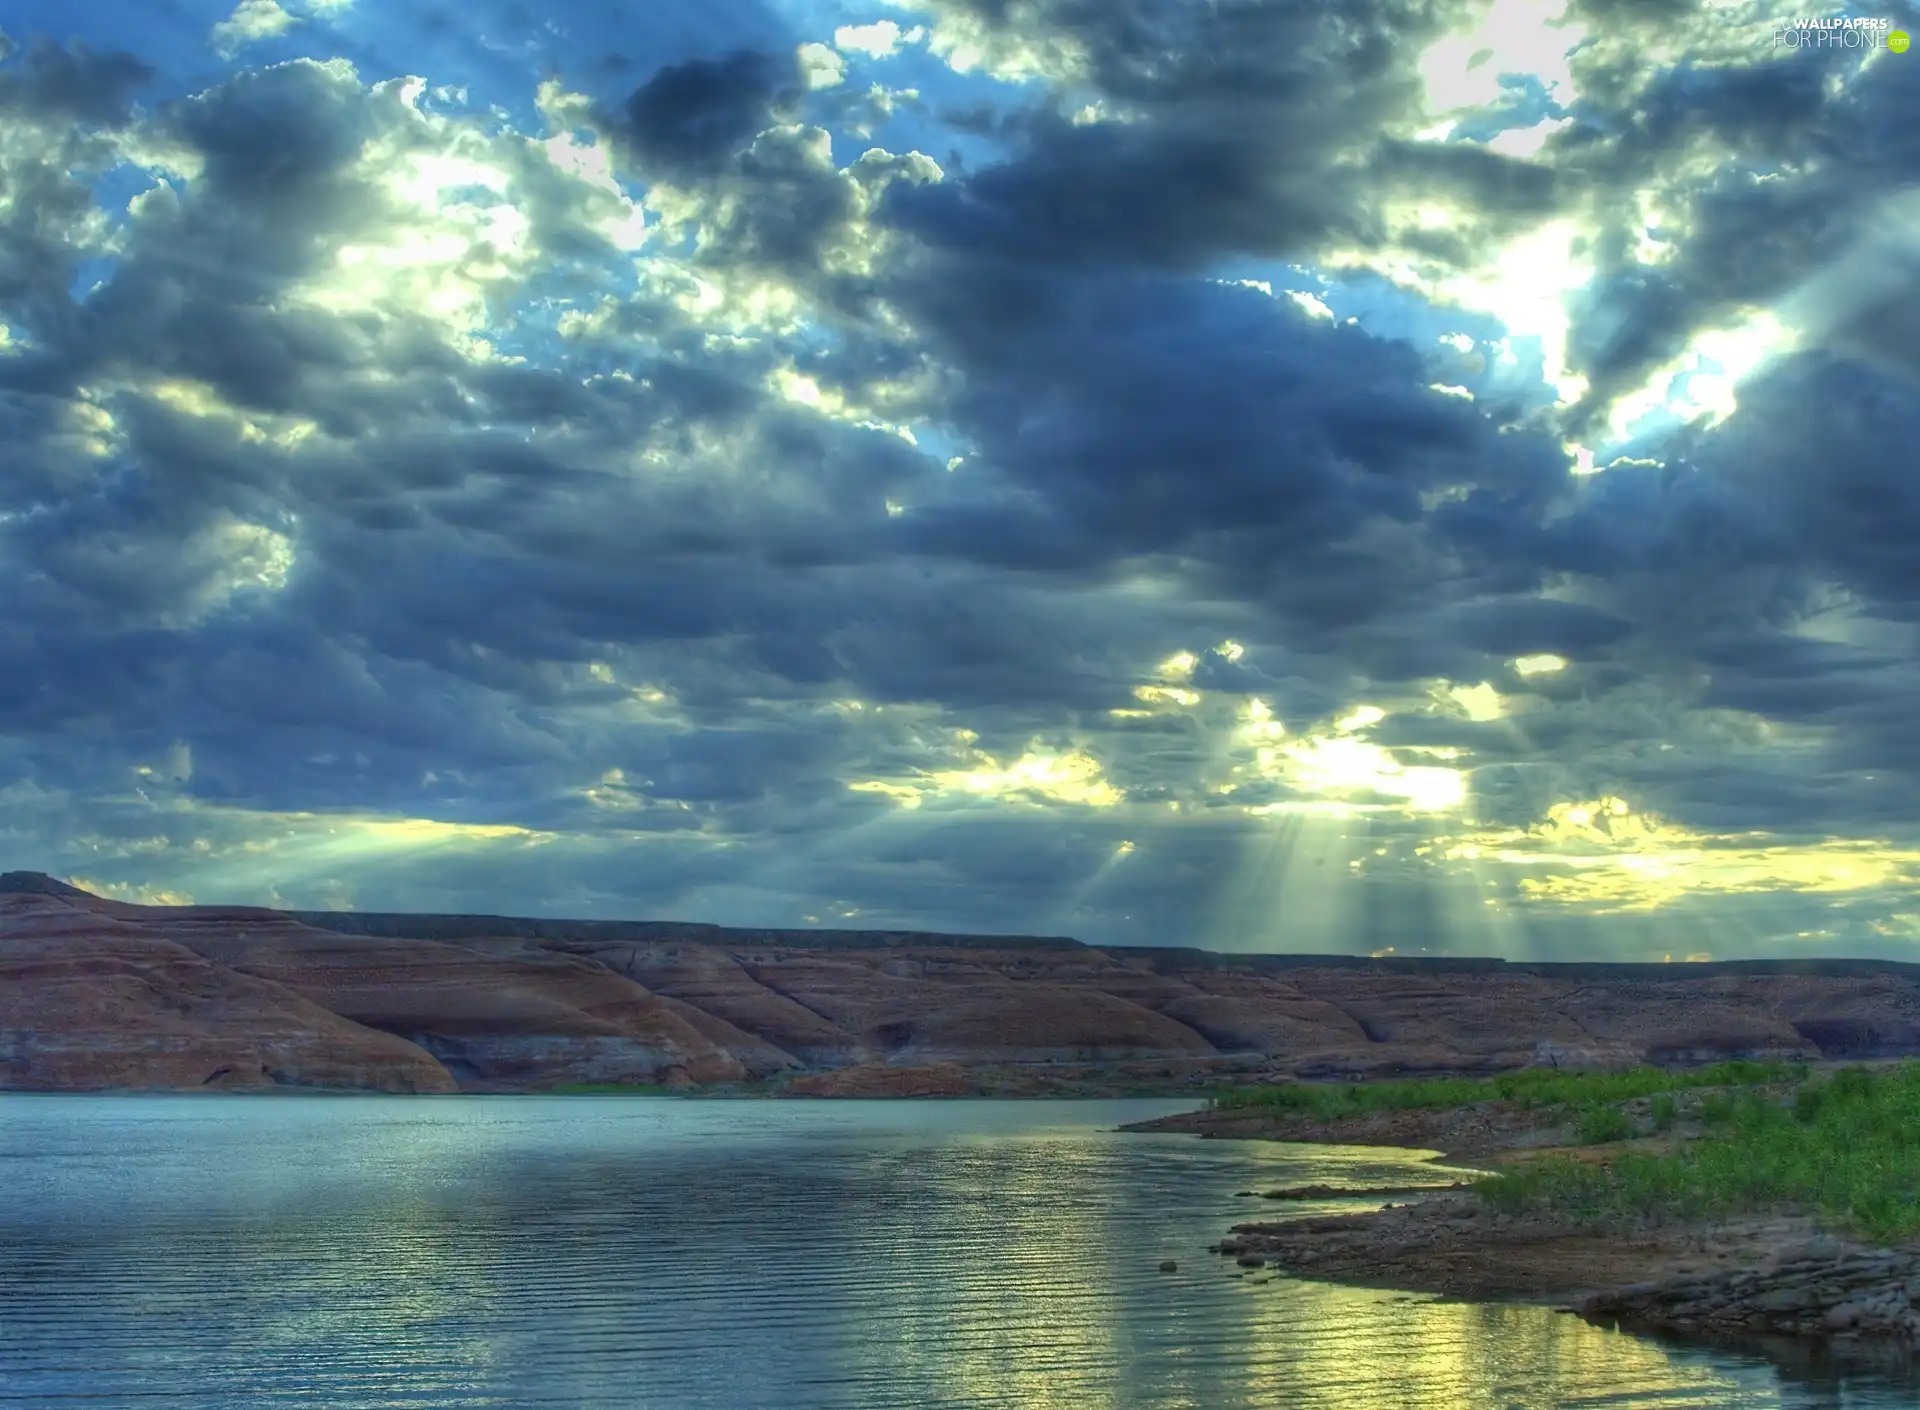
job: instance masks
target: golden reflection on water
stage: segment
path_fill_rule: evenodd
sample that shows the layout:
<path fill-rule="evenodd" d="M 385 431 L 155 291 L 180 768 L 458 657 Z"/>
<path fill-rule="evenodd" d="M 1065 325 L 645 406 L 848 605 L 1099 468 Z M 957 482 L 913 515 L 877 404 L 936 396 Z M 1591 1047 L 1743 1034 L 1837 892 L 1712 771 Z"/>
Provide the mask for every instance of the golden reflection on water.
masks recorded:
<path fill-rule="evenodd" d="M 938 1387 L 939 1403 L 1061 1410 L 1249 1406 L 1336 1410 L 1423 1410 L 1609 1403 L 1623 1386 L 1672 1407 L 1777 1404 L 1755 1396 L 1754 1375 L 1728 1375 L 1712 1365 L 1675 1360 L 1664 1348 L 1539 1306 L 1452 1303 L 1252 1273 L 1190 1244 L 1177 1250 L 1142 1227 L 1140 1203 L 1124 1181 L 1116 1181 L 1100 1146 L 974 1142 L 972 1168 L 955 1182 L 966 1196 L 925 1208 L 908 1239 L 876 1246 L 884 1261 L 867 1264 L 869 1281 L 887 1289 L 889 1334 L 847 1343 L 849 1379 L 863 1385 L 900 1377 Z M 1366 1147 L 1318 1148 L 1306 1166 L 1297 1151 L 1281 1150 L 1277 1183 L 1390 1181 L 1397 1157 Z M 1279 1216 L 1245 1202 L 1223 1209 L 1216 1235 L 1240 1219 Z M 1416 1179 L 1451 1179 L 1410 1154 L 1397 1159 L 1398 1173 Z M 929 1251 L 940 1250 L 941 1277 L 928 1277 Z M 1156 1271 L 1163 1256 L 1178 1262 L 1176 1274 Z"/>
<path fill-rule="evenodd" d="M 1400 1153 L 1115 1135 L 1110 1126 L 1145 1113 L 1134 1103 L 768 1103 L 593 1099 L 44 1101 L 23 1108 L 0 1096 L 0 1140 L 13 1176 L 0 1210 L 0 1386 L 30 1401 L 172 1397 L 205 1410 L 250 1410 L 259 1404 L 648 1406 L 666 1410 L 986 1410 L 1502 1410 L 1645 1405 L 1798 1410 L 1784 1397 L 1772 1370 L 1751 1359 L 1681 1354 L 1538 1307 L 1446 1304 L 1254 1274 L 1203 1250 L 1234 1222 L 1275 1214 L 1234 1192 L 1297 1183 L 1382 1184 L 1448 1175 Z M 1863 1407 L 1912 1406 L 1910 1387 L 1846 1402 Z"/>
<path fill-rule="evenodd" d="M 1242 1334 L 1276 1350 L 1266 1388 L 1272 1405 L 1338 1405 L 1360 1410 L 1445 1410 L 1464 1405 L 1505 1405 L 1543 1367 L 1553 1368 L 1547 1379 L 1564 1387 L 1629 1386 L 1667 1406 L 1718 1406 L 1740 1383 L 1707 1367 L 1675 1362 L 1660 1348 L 1543 1308 L 1430 1302 L 1394 1303 L 1388 1293 L 1308 1284 L 1259 1289 L 1280 1296 L 1247 1299 L 1252 1309 Z"/>

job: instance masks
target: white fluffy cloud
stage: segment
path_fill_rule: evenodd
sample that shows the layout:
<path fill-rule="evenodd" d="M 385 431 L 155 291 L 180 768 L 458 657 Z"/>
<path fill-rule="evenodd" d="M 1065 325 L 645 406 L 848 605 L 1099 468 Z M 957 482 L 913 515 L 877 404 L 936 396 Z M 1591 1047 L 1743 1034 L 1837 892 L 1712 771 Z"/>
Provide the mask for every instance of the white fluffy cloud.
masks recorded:
<path fill-rule="evenodd" d="M 246 46 L 284 34 L 299 22 L 298 18 L 284 9 L 274 0 L 242 0 L 230 16 L 214 25 L 208 38 L 218 54 L 230 57 Z"/>

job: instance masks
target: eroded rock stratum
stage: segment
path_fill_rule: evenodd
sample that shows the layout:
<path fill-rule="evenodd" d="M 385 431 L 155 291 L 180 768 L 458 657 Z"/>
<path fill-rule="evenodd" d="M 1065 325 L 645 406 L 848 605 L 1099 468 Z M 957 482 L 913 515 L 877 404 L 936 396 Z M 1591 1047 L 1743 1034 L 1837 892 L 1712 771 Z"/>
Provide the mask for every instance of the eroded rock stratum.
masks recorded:
<path fill-rule="evenodd" d="M 1400 1073 L 1487 1072 L 1549 1060 L 1563 1063 L 1895 1056 L 1920 1052 L 1920 966 L 1878 961 L 1791 961 L 1667 966 L 1223 955 L 1189 949 L 1098 949 L 1066 938 L 933 935 L 901 932 L 739 930 L 685 923 L 312 913 L 236 907 L 153 907 L 106 900 L 32 872 L 0 875 L 0 1088 L 49 1090 L 298 1087 L 416 1092 L 540 1090 L 583 1083 L 735 1088 L 756 1084 L 819 1095 L 952 1094 L 966 1090 L 1130 1090 L 1261 1074 L 1356 1078 Z"/>

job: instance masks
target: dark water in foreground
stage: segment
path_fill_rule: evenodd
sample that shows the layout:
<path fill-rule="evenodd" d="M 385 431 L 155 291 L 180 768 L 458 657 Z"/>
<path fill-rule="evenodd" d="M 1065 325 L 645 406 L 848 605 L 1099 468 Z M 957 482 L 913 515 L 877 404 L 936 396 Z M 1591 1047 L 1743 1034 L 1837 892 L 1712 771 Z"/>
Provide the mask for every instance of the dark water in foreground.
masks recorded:
<path fill-rule="evenodd" d="M 1075 1410 L 1301 1407 L 1305 1410 L 1470 1410 L 1476 1407 L 1884 1407 L 1916 1404 L 1912 1386 L 1788 1384 L 1759 1360 L 1662 1347 L 1540 1309 L 1440 1304 L 1305 1283 L 1247 1279 L 1203 1248 L 1255 1207 L 1235 1190 L 1320 1180 L 1388 1181 L 1412 1163 L 1391 1153 L 1113 1134 L 1113 1125 L 1180 1107 L 1166 1102 L 799 1103 L 602 1098 L 0 1097 L 0 1404 L 224 1407 L 599 1406 L 662 1410 L 989 1406 Z"/>

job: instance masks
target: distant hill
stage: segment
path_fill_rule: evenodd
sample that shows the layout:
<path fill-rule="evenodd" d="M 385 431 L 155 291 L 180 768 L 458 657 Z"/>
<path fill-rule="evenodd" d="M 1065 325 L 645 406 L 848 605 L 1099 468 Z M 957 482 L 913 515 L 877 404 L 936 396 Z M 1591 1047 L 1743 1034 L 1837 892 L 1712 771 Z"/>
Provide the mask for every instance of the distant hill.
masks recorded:
<path fill-rule="evenodd" d="M 1489 957 L 1224 954 L 1183 947 L 1095 947 L 1070 938 L 836 929 L 741 929 L 691 922 L 276 911 L 257 907 L 135 905 L 102 898 L 38 872 L 0 874 L 0 1088 L 341 1086 L 396 1091 L 527 1090 L 600 1083 L 777 1088 L 798 1077 L 807 1093 L 1200 1091 L 1222 1080 L 1491 1072 L 1539 1062 L 1579 1065 L 1754 1058 L 1850 1058 L 1920 1054 L 1920 965 L 1835 958 L 1681 964 L 1508 962 Z"/>
<path fill-rule="evenodd" d="M 11 871 L 0 874 L 0 894 L 35 894 L 77 897 L 87 897 L 92 894 L 40 872 L 28 871 Z"/>

